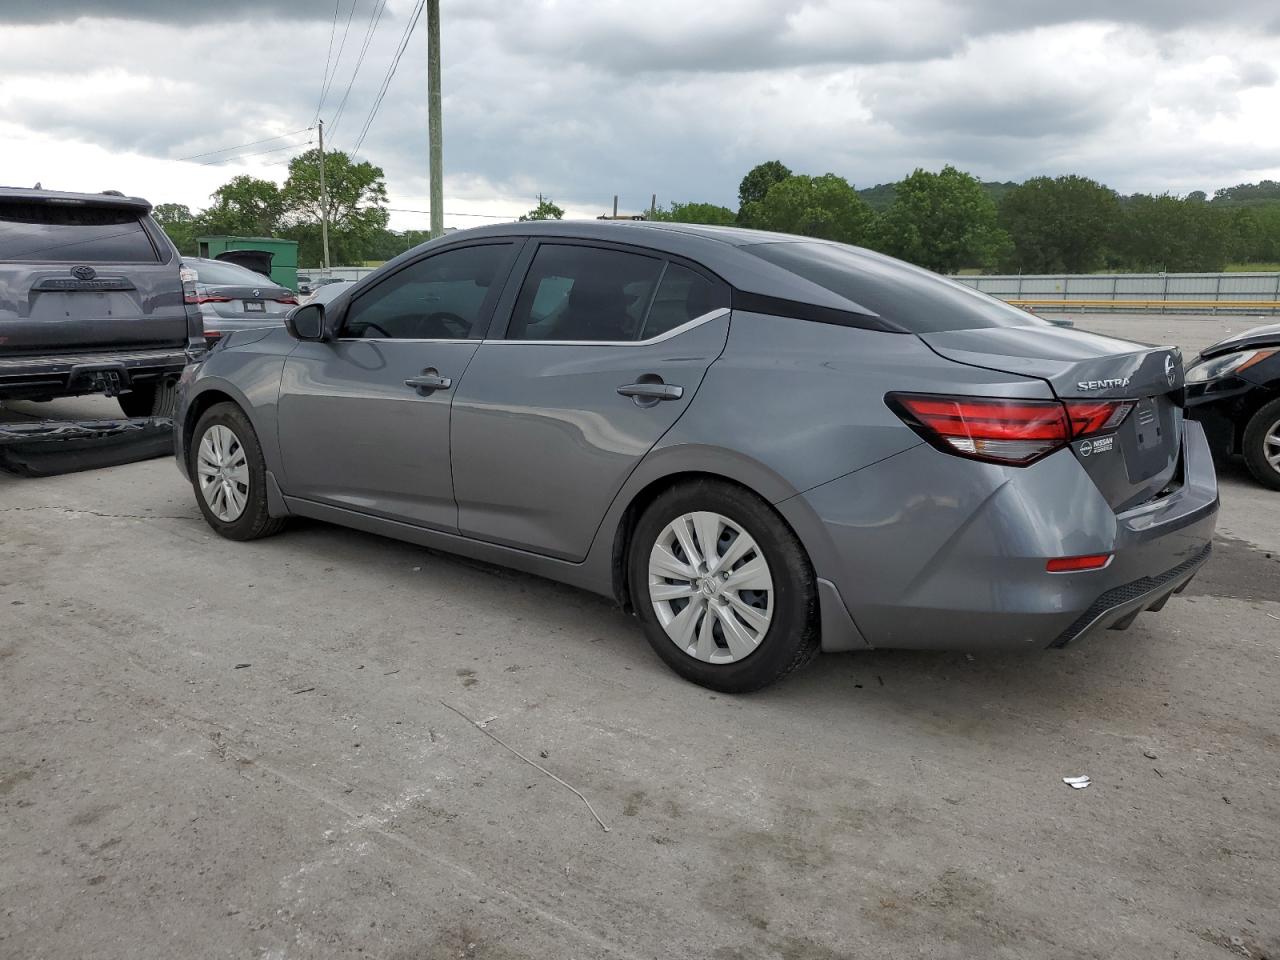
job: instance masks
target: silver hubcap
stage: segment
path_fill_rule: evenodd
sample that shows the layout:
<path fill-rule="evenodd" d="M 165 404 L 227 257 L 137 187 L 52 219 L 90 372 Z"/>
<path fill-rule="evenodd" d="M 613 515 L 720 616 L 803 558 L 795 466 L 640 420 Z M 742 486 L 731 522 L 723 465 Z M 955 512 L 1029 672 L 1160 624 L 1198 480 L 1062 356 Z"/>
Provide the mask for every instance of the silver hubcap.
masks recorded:
<path fill-rule="evenodd" d="M 1264 457 L 1272 468 L 1280 472 L 1280 421 L 1276 421 L 1270 428 L 1263 441 Z"/>
<path fill-rule="evenodd" d="M 774 608 L 772 579 L 768 563 L 753 538 L 740 525 L 714 512 L 694 512 L 679 517 L 664 528 L 652 548 L 649 560 L 649 591 L 653 608 L 668 637 L 685 653 L 701 661 L 718 664 L 736 662 L 751 654 L 767 633 Z"/>
<path fill-rule="evenodd" d="M 249 472 L 245 450 L 234 432 L 224 425 L 216 424 L 206 431 L 199 444 L 197 458 L 197 471 L 201 492 L 210 510 L 220 520 L 231 523 L 242 514 L 247 503 L 249 487 Z"/>

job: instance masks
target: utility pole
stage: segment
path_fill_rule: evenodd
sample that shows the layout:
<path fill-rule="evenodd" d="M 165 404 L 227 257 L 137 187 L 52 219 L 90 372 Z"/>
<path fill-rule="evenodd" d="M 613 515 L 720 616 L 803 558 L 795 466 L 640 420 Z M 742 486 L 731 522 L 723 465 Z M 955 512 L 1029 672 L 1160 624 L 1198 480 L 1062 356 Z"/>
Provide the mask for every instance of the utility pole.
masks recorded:
<path fill-rule="evenodd" d="M 427 0 L 428 30 L 428 84 L 430 179 L 430 232 L 433 239 L 444 234 L 443 216 L 442 125 L 440 47 L 440 14 L 439 0 Z"/>
<path fill-rule="evenodd" d="M 322 246 L 322 258 L 324 271 L 327 276 L 330 266 L 328 238 L 328 207 L 325 174 L 324 129 L 324 122 L 321 118 L 318 122 L 319 136 L 319 175 L 321 214 Z"/>

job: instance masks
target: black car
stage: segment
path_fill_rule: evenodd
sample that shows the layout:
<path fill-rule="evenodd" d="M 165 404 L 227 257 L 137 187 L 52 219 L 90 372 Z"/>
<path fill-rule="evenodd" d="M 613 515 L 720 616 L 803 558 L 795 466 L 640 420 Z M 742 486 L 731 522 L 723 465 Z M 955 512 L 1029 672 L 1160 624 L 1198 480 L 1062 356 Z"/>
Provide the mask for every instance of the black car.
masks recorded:
<path fill-rule="evenodd" d="M 1253 476 L 1266 486 L 1280 490 L 1280 327 L 1280 323 L 1255 328 L 1223 340 L 1205 349 L 1188 368 L 1186 373 L 1187 413 L 1202 423 L 1215 455 L 1222 458 L 1241 455 Z"/>
<path fill-rule="evenodd" d="M 148 201 L 115 193 L 87 194 L 0 187 L 0 399 L 48 399 L 94 393 L 117 397 L 127 417 L 169 413 L 174 383 L 191 355 L 204 350 L 201 316 L 192 289 L 184 289 L 178 251 L 151 217 Z"/>

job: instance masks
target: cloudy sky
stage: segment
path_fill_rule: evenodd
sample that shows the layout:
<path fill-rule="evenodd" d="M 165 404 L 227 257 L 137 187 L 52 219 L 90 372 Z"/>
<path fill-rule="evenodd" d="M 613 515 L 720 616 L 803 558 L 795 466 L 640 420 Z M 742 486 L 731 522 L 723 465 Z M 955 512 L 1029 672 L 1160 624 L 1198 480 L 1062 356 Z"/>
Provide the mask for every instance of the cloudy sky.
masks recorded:
<path fill-rule="evenodd" d="M 1125 192 L 1205 189 L 1280 175 L 1280 2 L 1269 0 L 740 0 L 442 0 L 446 224 L 465 226 L 526 211 L 540 191 L 581 217 L 604 212 L 616 192 L 626 212 L 669 200 L 706 200 L 736 207 L 737 182 L 752 164 L 777 157 L 799 173 L 837 172 L 861 188 L 950 162 L 987 180 L 1081 172 Z M 413 14 L 413 0 L 0 0 L 0 183 L 89 190 L 108 188 L 203 208 L 212 189 L 239 172 L 282 180 L 292 143 L 306 146 L 319 107 L 335 149 L 353 149 Z M 426 226 L 427 200 L 425 15 L 412 35 L 359 152 L 385 169 L 396 227 Z M 334 78 L 320 107 L 327 62 Z M 236 150 L 221 149 L 290 134 Z"/>

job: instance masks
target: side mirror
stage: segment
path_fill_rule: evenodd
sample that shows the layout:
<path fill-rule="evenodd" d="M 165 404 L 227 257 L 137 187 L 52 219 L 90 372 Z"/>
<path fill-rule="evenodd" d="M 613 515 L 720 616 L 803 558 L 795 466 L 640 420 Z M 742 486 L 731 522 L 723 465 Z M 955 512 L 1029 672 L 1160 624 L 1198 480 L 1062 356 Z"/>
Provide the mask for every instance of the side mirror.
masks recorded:
<path fill-rule="evenodd" d="M 312 303 L 297 307 L 286 315 L 285 324 L 290 334 L 297 339 L 303 341 L 320 341 L 326 339 L 325 316 L 325 309 L 322 304 Z"/>

